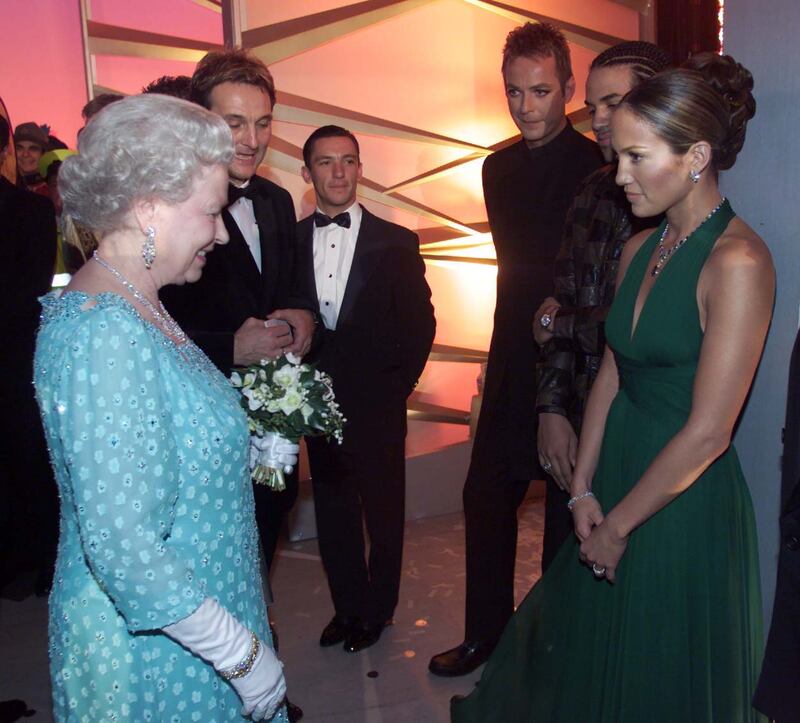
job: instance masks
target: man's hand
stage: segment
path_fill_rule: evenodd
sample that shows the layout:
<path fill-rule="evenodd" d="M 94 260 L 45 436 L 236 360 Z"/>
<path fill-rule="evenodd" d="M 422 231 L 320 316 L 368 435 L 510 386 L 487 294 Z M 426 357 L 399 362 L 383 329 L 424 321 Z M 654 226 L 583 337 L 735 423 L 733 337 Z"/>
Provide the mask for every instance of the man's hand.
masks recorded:
<path fill-rule="evenodd" d="M 284 324 L 266 327 L 264 321 L 250 316 L 234 334 L 234 349 L 233 360 L 235 366 L 246 366 L 259 363 L 263 359 L 275 359 L 287 350 L 292 343 L 292 335 L 291 328 Z"/>
<path fill-rule="evenodd" d="M 559 414 L 553 413 L 539 413 L 537 440 L 539 457 L 541 465 L 553 478 L 562 490 L 569 492 L 572 479 L 572 472 L 576 462 L 578 440 L 576 434 L 567 418 Z"/>
<path fill-rule="evenodd" d="M 313 315 L 310 311 L 303 309 L 282 309 L 272 312 L 267 319 L 278 319 L 283 320 L 289 323 L 292 329 L 294 338 L 292 343 L 283 350 L 286 352 L 290 352 L 300 357 L 304 356 L 310 349 L 314 332 L 315 324 Z"/>
<path fill-rule="evenodd" d="M 547 297 L 534 314 L 533 323 L 533 333 L 535 341 L 541 346 L 550 340 L 553 336 L 552 328 L 560 305 L 553 297 Z M 551 321 L 547 328 L 543 327 L 541 323 L 542 317 L 547 314 L 550 316 Z"/>

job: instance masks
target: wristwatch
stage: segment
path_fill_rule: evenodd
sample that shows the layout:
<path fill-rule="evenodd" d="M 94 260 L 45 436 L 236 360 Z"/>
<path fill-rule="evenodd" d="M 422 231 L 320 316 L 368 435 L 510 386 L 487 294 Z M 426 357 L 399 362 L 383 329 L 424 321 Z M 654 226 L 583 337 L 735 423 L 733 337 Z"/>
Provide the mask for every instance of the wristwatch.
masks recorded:
<path fill-rule="evenodd" d="M 540 318 L 539 322 L 541 327 L 547 329 L 551 326 L 553 319 L 551 313 L 544 313 Z"/>

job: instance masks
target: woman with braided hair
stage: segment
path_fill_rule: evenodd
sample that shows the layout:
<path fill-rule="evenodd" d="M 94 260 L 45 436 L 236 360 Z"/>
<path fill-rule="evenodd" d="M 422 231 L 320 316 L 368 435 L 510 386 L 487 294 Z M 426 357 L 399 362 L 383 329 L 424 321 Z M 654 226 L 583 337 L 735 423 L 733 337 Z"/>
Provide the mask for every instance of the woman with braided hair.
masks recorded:
<path fill-rule="evenodd" d="M 658 228 L 632 236 L 622 252 L 615 298 L 605 323 L 607 348 L 588 402 L 569 494 L 577 541 L 563 545 L 550 568 L 517 609 L 475 689 L 469 697 L 452 701 L 453 721 L 533 721 L 539 723 L 746 723 L 762 720 L 750 705 L 761 654 L 761 613 L 755 529 L 751 500 L 730 437 L 751 384 L 768 329 L 774 294 L 774 269 L 766 245 L 719 194 L 718 172 L 731 167 L 744 141 L 746 124 L 755 112 L 750 72 L 728 56 L 707 55 L 696 58 L 685 68 L 665 71 L 631 89 L 615 111 L 611 124 L 613 146 L 620 159 L 617 176 L 637 217 L 666 216 Z"/>

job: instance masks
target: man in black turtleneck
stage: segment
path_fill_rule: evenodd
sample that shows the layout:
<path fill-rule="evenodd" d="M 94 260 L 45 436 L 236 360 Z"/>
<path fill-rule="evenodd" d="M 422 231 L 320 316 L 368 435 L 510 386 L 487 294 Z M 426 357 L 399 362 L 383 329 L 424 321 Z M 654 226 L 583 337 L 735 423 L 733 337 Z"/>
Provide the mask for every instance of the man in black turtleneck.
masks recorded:
<path fill-rule="evenodd" d="M 552 25 L 529 23 L 510 32 L 503 53 L 503 74 L 509 111 L 523 138 L 486 158 L 483 169 L 484 196 L 497 257 L 497 300 L 481 411 L 464 492 L 467 579 L 465 640 L 461 645 L 433 657 L 428 668 L 436 675 L 455 676 L 471 672 L 488 658 L 514 608 L 513 584 L 517 536 L 517 510 L 532 479 L 542 478 L 536 447 L 536 379 L 537 349 L 531 330 L 535 310 L 552 291 L 553 262 L 559 249 L 566 213 L 580 180 L 600 166 L 603 158 L 596 144 L 573 129 L 564 113 L 576 87 L 564 34 Z M 571 525 L 565 506 L 563 516 L 547 515 L 545 535 L 564 535 L 556 528 Z M 548 479 L 547 496 L 565 504 L 569 498 Z"/>

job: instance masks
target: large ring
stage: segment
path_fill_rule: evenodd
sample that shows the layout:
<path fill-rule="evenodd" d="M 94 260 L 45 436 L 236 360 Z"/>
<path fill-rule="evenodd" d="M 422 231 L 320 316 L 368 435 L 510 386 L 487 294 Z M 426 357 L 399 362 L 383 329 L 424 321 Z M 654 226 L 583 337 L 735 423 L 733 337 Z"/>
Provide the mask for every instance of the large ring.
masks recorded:
<path fill-rule="evenodd" d="M 549 313 L 544 313 L 540 318 L 539 322 L 541 327 L 548 329 L 552 322 L 552 315 Z"/>
<path fill-rule="evenodd" d="M 606 569 L 605 567 L 598 567 L 596 563 L 592 563 L 592 571 L 596 577 L 602 577 L 605 575 Z"/>
<path fill-rule="evenodd" d="M 550 473 L 552 470 L 552 464 L 549 462 L 543 462 L 541 466 L 542 466 L 542 468 L 546 473 Z"/>

